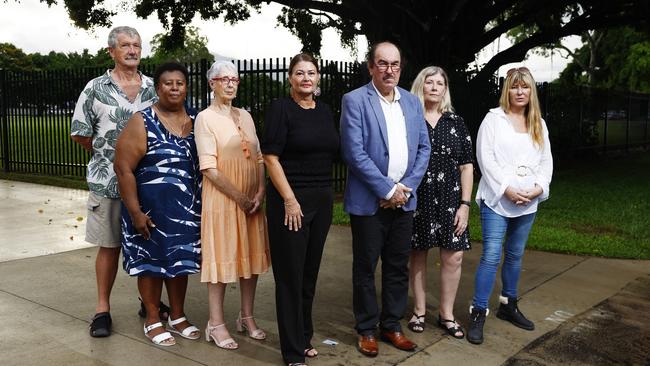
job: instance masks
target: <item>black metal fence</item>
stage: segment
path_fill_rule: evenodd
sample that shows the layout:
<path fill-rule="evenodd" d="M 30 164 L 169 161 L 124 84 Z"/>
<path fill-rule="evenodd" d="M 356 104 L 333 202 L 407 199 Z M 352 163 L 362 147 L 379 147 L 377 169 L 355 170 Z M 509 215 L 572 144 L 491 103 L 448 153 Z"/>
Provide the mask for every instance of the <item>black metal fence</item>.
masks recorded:
<path fill-rule="evenodd" d="M 27 72 L 17 73 L 0 70 L 0 168 L 6 172 L 38 173 L 47 175 L 85 177 L 88 153 L 69 139 L 71 117 L 79 94 L 89 80 L 107 71 L 103 69 L 86 68 L 44 72 Z M 650 114 L 650 95 L 591 89 L 582 87 L 569 88 L 552 84 L 542 83 L 537 85 L 544 118 L 548 125 L 555 158 L 579 154 L 649 146 L 648 125 Z M 264 109 L 272 99 L 287 95 L 289 88 L 287 78 L 288 58 L 235 61 L 242 79 L 235 104 L 249 111 L 257 124 L 258 133 L 263 129 Z M 497 106 L 502 82 L 493 82 L 478 86 L 455 82 L 450 86 L 456 111 L 464 117 L 473 138 L 488 109 Z M 363 65 L 357 63 L 321 61 L 321 94 L 320 98 L 331 106 L 338 119 L 342 94 L 367 82 L 368 78 Z M 210 92 L 205 75 L 210 65 L 205 61 L 187 65 L 190 73 L 188 104 L 200 111 L 210 103 Z M 337 162 L 334 174 L 335 188 L 339 192 L 343 190 L 345 179 L 345 167 Z M 150 76 L 155 65 L 143 65 L 140 69 Z"/>
<path fill-rule="evenodd" d="M 78 96 L 88 81 L 106 72 L 105 69 L 85 68 L 46 72 L 10 72 L 0 69 L 0 168 L 6 172 L 38 173 L 47 175 L 84 177 L 89 154 L 69 138 L 71 119 Z M 244 60 L 235 61 L 242 79 L 235 104 L 249 111 L 257 125 L 258 134 L 262 131 L 264 108 L 274 99 L 288 94 L 289 88 L 287 74 L 289 60 L 285 58 Z M 320 98 L 331 106 L 337 117 L 340 112 L 341 97 L 344 93 L 360 85 L 362 76 L 358 63 L 321 61 L 320 65 L 322 94 Z M 209 64 L 206 60 L 188 65 L 189 76 L 188 105 L 200 111 L 210 104 L 210 91 L 206 77 Z M 345 167 L 337 162 L 334 173 L 335 190 L 342 191 L 345 183 Z M 140 69 L 149 76 L 153 73 L 155 65 L 142 65 Z"/>

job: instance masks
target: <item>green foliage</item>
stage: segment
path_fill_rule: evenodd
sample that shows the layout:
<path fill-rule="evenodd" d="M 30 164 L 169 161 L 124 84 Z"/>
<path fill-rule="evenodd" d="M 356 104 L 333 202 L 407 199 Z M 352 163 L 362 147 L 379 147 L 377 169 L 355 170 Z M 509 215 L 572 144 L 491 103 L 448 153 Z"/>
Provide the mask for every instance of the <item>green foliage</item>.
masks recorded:
<path fill-rule="evenodd" d="M 94 67 L 107 68 L 113 66 L 113 61 L 108 53 L 107 49 L 101 49 L 94 55 L 90 54 L 88 50 L 84 49 L 81 54 L 76 52 L 66 53 L 52 51 L 45 55 L 38 53 L 26 54 L 19 48 L 9 43 L 0 43 L 0 68 L 11 71 L 48 71 L 75 68 Z"/>
<path fill-rule="evenodd" d="M 3 69 L 13 71 L 28 71 L 33 69 L 34 67 L 32 60 L 20 49 L 9 43 L 0 43 L 0 69 Z"/>
<path fill-rule="evenodd" d="M 629 52 L 618 76 L 618 83 L 623 84 L 627 84 L 628 89 L 650 93 L 650 39 L 642 42 L 636 43 L 630 46 Z"/>
<path fill-rule="evenodd" d="M 205 58 L 210 63 L 214 61 L 214 57 L 209 51 L 207 47 L 208 40 L 207 37 L 200 35 L 198 28 L 190 26 L 185 29 L 185 35 L 183 43 L 178 47 L 173 45 L 169 35 L 164 33 L 156 34 L 151 41 L 152 51 L 152 56 L 145 60 L 157 64 L 170 60 L 174 60 L 183 63 L 190 63 L 199 61 Z"/>
<path fill-rule="evenodd" d="M 590 43 L 586 43 L 575 52 L 574 59 L 560 75 L 559 82 L 566 85 L 575 84 L 589 84 L 594 87 L 598 87 L 610 89 L 628 90 L 645 93 L 650 93 L 650 30 L 637 30 L 631 27 L 621 27 L 604 31 L 596 31 L 592 37 L 599 39 L 598 47 L 594 49 Z M 585 66 L 593 61 L 594 70 L 591 81 L 585 71 Z M 590 57 L 596 57 L 592 61 Z"/>
<path fill-rule="evenodd" d="M 64 0 L 70 18 L 77 27 L 84 29 L 91 29 L 95 27 L 107 27 L 111 25 L 110 18 L 116 14 L 116 12 L 107 10 L 103 5 L 104 0 L 84 1 L 86 0 Z M 41 0 L 49 5 L 56 4 L 57 0 Z"/>
<path fill-rule="evenodd" d="M 309 53 L 317 57 L 320 55 L 320 52 L 322 40 L 322 30 L 328 27 L 324 23 L 317 19 L 313 19 L 311 15 L 307 10 L 301 9 L 288 8 L 284 7 L 277 19 L 278 23 L 289 29 L 292 34 L 302 40 L 303 45 L 301 52 Z"/>
<path fill-rule="evenodd" d="M 168 51 L 176 50 L 185 43 L 188 37 L 187 26 L 198 13 L 203 20 L 215 19 L 222 16 L 225 21 L 232 24 L 238 21 L 250 18 L 250 9 L 258 10 L 260 6 L 255 6 L 251 7 L 242 1 L 232 0 L 204 1 L 186 0 L 140 0 L 135 2 L 135 14 L 143 19 L 155 13 L 163 26 L 168 32 L 161 40 L 161 48 Z"/>

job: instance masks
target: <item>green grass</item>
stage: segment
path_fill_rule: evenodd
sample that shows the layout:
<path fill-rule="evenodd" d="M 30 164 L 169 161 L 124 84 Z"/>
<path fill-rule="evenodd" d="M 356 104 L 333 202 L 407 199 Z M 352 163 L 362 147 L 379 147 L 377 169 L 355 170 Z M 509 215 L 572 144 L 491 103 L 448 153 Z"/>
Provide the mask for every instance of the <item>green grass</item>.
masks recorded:
<path fill-rule="evenodd" d="M 12 161 L 26 163 L 67 164 L 78 164 L 85 165 L 89 157 L 87 153 L 70 138 L 70 118 L 65 116 L 49 116 L 45 117 L 27 116 L 8 116 L 7 122 L 9 141 L 9 155 Z M 39 166 L 33 169 L 41 169 Z"/>
<path fill-rule="evenodd" d="M 62 177 L 42 175 L 33 174 L 11 173 L 0 172 L 0 179 L 18 181 L 39 184 L 68 188 L 89 190 L 85 178 L 71 177 Z"/>
<path fill-rule="evenodd" d="M 646 153 L 626 157 L 581 163 L 556 171 L 551 187 L 549 200 L 540 204 L 536 220 L 529 238 L 528 247 L 534 249 L 553 252 L 621 258 L 650 259 L 650 154 Z M 472 206 L 470 218 L 470 232 L 472 241 L 481 241 L 481 231 L 477 205 Z M 349 218 L 343 211 L 341 202 L 336 202 L 334 209 L 334 224 L 349 225 Z"/>

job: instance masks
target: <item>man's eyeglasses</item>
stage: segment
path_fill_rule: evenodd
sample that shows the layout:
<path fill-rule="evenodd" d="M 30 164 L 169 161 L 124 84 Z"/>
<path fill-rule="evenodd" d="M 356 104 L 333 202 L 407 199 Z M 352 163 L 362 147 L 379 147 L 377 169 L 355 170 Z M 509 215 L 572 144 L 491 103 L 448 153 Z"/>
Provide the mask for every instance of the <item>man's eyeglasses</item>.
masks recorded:
<path fill-rule="evenodd" d="M 392 71 L 393 72 L 399 72 L 401 68 L 401 65 L 397 64 L 391 64 L 383 63 L 379 62 L 381 63 L 375 63 L 375 65 L 380 72 L 384 72 L 386 71 L 390 68 Z"/>
<path fill-rule="evenodd" d="M 240 82 L 240 78 L 236 77 L 216 77 L 211 80 L 218 81 L 223 85 L 228 85 L 231 81 L 233 85 L 238 85 Z"/>
<path fill-rule="evenodd" d="M 517 72 L 526 73 L 530 74 L 530 70 L 526 67 L 518 67 L 516 68 L 512 68 L 507 71 L 506 76 L 507 77 L 508 77 L 513 73 L 516 71 Z"/>

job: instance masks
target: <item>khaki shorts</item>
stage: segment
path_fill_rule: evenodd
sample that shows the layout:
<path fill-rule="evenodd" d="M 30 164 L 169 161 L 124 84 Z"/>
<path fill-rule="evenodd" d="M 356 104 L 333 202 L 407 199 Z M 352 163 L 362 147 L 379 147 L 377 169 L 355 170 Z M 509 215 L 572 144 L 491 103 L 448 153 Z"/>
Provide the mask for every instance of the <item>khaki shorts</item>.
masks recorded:
<path fill-rule="evenodd" d="M 86 232 L 86 241 L 101 247 L 114 248 L 121 246 L 121 200 L 117 199 L 102 197 L 91 192 L 88 198 L 87 207 L 88 211 L 87 215 Z"/>

